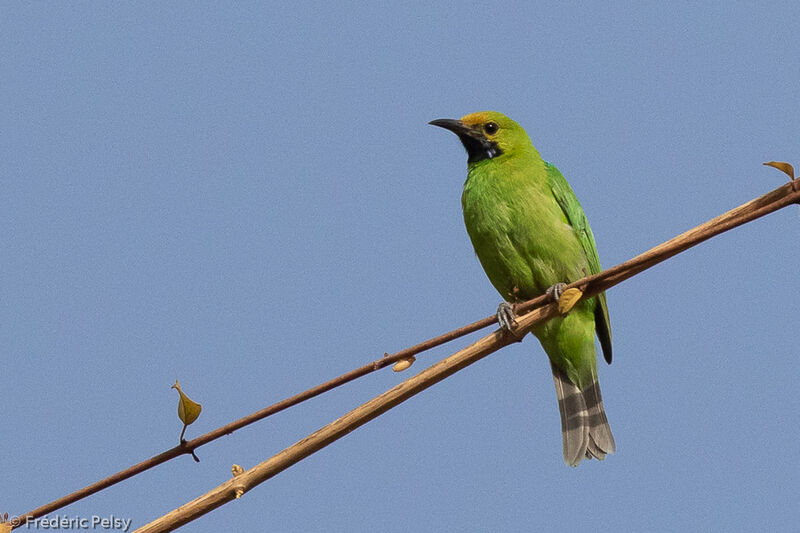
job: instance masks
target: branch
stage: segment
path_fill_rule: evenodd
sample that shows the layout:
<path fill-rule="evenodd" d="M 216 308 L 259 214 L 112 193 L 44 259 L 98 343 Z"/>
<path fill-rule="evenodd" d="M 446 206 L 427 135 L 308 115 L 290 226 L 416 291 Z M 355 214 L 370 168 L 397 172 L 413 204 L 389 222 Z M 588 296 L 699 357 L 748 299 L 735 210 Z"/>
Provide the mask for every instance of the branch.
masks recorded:
<path fill-rule="evenodd" d="M 115 484 L 184 454 L 191 454 L 197 448 L 241 428 L 396 362 L 479 330 L 495 323 L 497 318 L 493 315 L 369 363 L 291 397 L 283 400 L 159 454 L 67 495 L 19 516 L 17 527 L 25 524 L 28 520 L 40 517 L 80 500 Z M 798 191 L 794 191 L 794 183 L 790 183 L 691 230 L 624 263 L 569 285 L 581 288 L 588 296 L 605 289 L 655 264 L 715 235 L 798 201 Z M 545 303 L 545 297 L 540 297 L 519 305 L 516 312 L 523 313 Z"/>
<path fill-rule="evenodd" d="M 136 530 L 137 533 L 170 531 L 187 523 L 240 496 L 251 489 L 413 396 L 460 370 L 522 337 L 532 326 L 557 315 L 557 304 L 546 303 L 547 297 L 541 296 L 517 307 L 520 312 L 536 308 L 517 319 L 518 324 L 511 335 L 496 331 L 444 359 L 369 401 L 249 470 L 220 485 L 207 493 Z M 568 287 L 579 287 L 587 298 L 619 283 L 644 270 L 716 235 L 794 203 L 800 203 L 800 191 L 796 191 L 794 182 L 788 184 L 715 218 L 617 266 L 572 283 Z"/>
<path fill-rule="evenodd" d="M 194 450 L 199 447 L 262 419 L 317 396 L 323 393 L 392 364 L 483 328 L 496 322 L 496 316 L 491 316 L 400 351 L 390 355 L 386 354 L 381 358 L 371 362 L 293 396 L 273 404 L 253 413 L 172 448 L 96 482 L 19 516 L 15 522 L 14 528 L 24 525 L 30 520 L 41 517 L 168 461 L 185 454 L 193 454 Z"/>

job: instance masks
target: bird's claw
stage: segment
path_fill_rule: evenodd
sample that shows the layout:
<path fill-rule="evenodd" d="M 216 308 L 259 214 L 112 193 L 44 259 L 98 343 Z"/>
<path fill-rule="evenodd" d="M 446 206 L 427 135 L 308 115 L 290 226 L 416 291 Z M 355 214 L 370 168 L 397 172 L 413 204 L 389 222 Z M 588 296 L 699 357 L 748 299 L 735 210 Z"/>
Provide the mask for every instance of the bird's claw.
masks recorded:
<path fill-rule="evenodd" d="M 498 307 L 496 315 L 499 326 L 502 330 L 511 332 L 513 328 L 517 325 L 516 317 L 514 310 L 513 305 L 504 301 Z"/>
<path fill-rule="evenodd" d="M 560 298 L 566 287 L 566 283 L 557 283 L 546 290 L 546 294 L 553 302 L 558 302 Z"/>

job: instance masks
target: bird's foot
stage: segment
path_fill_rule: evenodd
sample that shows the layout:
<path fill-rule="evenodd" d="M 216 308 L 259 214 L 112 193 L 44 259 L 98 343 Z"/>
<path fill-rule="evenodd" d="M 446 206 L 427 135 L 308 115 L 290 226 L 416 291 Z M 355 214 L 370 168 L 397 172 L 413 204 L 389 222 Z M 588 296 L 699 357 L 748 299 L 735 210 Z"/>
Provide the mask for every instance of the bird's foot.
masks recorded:
<path fill-rule="evenodd" d="M 496 315 L 498 323 L 501 329 L 510 333 L 517 324 L 516 317 L 514 310 L 513 305 L 505 301 L 503 301 L 498 307 Z"/>
<path fill-rule="evenodd" d="M 565 288 L 567 284 L 563 283 L 558 283 L 546 289 L 546 294 L 551 301 L 558 303 Z"/>

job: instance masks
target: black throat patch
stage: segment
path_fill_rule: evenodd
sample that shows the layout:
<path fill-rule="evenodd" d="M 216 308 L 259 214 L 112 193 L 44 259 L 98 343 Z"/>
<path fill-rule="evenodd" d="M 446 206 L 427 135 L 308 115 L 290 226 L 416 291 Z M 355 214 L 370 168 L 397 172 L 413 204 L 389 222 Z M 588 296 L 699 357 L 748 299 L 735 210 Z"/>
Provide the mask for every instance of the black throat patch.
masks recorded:
<path fill-rule="evenodd" d="M 485 159 L 491 159 L 500 155 L 503 153 L 496 142 L 483 138 L 477 138 L 464 134 L 459 134 L 459 137 L 468 154 L 468 162 L 473 163 L 481 161 Z"/>

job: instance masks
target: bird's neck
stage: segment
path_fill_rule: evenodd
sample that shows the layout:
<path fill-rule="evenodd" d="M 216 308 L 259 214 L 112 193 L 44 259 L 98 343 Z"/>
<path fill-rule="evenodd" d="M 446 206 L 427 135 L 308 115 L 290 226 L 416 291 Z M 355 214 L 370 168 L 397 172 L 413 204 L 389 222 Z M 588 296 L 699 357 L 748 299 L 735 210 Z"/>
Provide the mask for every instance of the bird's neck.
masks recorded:
<path fill-rule="evenodd" d="M 475 162 L 468 165 L 468 172 L 466 186 L 472 185 L 481 188 L 494 188 L 517 187 L 522 182 L 528 185 L 541 181 L 543 186 L 546 181 L 545 163 L 536 149 L 532 147 L 528 150 L 504 154 L 499 157 Z"/>

